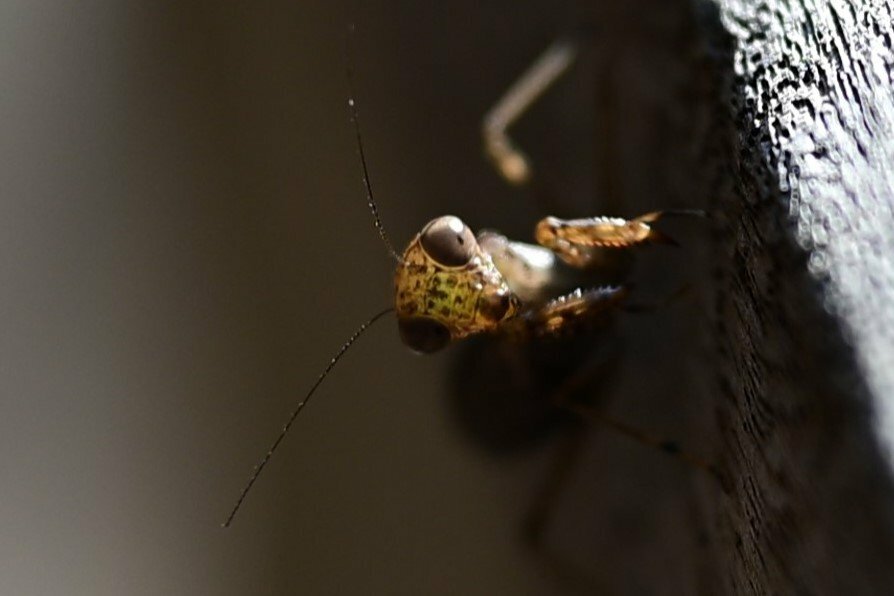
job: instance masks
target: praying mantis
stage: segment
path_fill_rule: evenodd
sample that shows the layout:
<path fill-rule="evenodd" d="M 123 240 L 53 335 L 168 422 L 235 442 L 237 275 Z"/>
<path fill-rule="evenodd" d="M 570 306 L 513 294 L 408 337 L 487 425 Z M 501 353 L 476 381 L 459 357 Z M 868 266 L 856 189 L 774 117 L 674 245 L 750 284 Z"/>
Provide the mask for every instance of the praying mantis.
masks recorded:
<path fill-rule="evenodd" d="M 396 263 L 394 275 L 395 304 L 364 321 L 335 354 L 296 407 L 244 487 L 223 525 L 229 527 L 259 476 L 288 433 L 296 419 L 334 366 L 366 329 L 393 312 L 402 342 L 416 353 L 431 354 L 473 336 L 492 335 L 519 344 L 556 341 L 593 331 L 615 312 L 643 309 L 631 300 L 631 288 L 625 284 L 575 287 L 560 291 L 577 272 L 586 272 L 603 266 L 607 254 L 651 244 L 675 244 L 672 239 L 653 225 L 669 215 L 699 215 L 690 211 L 653 211 L 630 219 L 604 216 L 570 219 L 545 216 L 533 227 L 536 244 L 517 241 L 489 229 L 476 234 L 457 215 L 438 216 L 424 225 L 402 252 L 395 250 L 381 220 L 373 195 L 353 90 L 348 102 L 359 153 L 368 204 L 378 234 Z M 571 66 L 578 51 L 579 39 L 565 38 L 554 43 L 539 57 L 484 117 L 482 128 L 485 153 L 508 184 L 523 185 L 532 177 L 532 164 L 508 134 L 508 130 L 547 89 Z M 711 463 L 682 449 L 675 442 L 647 433 L 570 399 L 568 387 L 544 397 L 587 420 L 608 426 L 644 444 L 655 447 L 692 466 L 719 478 L 717 468 Z M 349 60 L 348 79 L 353 79 Z"/>

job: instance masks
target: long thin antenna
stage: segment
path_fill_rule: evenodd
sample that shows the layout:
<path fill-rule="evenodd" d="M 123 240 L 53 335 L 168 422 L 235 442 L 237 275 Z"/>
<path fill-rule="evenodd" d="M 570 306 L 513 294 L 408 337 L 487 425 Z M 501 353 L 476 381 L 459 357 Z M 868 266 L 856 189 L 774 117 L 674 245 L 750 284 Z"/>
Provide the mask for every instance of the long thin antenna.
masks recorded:
<path fill-rule="evenodd" d="M 323 380 L 349 348 L 363 333 L 369 327 L 386 314 L 393 311 L 393 308 L 388 308 L 373 316 L 361 325 L 338 350 L 302 400 L 298 404 L 283 427 L 281 432 L 258 465 L 255 466 L 249 479 L 222 527 L 226 528 L 230 526 L 234 518 L 244 501 L 248 493 L 266 465 L 277 449 L 300 412 L 309 401 Z"/>
<path fill-rule="evenodd" d="M 374 224 L 381 238 L 394 259 L 400 263 L 401 257 L 395 250 L 381 222 L 376 203 L 374 201 L 366 159 L 363 146 L 360 126 L 359 115 L 355 100 L 353 65 L 353 54 L 351 42 L 354 30 L 354 25 L 350 24 L 346 36 L 346 75 L 349 88 L 349 94 L 348 103 L 354 128 L 357 145 L 362 168 L 362 175 L 367 194 L 368 205 L 374 218 Z"/>

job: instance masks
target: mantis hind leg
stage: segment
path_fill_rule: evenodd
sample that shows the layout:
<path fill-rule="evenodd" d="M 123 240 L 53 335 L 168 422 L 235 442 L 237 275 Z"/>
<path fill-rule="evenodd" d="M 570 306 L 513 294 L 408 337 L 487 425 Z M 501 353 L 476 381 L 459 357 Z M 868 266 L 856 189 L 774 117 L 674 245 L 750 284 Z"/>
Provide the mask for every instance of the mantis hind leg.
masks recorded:
<path fill-rule="evenodd" d="M 574 395 L 600 374 L 601 365 L 598 363 L 585 366 L 563 384 L 551 397 L 552 402 L 557 406 L 568 410 L 576 414 L 584 421 L 592 424 L 607 427 L 647 447 L 658 450 L 691 468 L 707 474 L 720 484 L 720 488 L 727 490 L 728 480 L 718 465 L 703 457 L 685 450 L 678 441 L 645 430 L 609 415 L 604 408 L 598 405 L 582 403 L 574 399 Z"/>
<path fill-rule="evenodd" d="M 610 380 L 619 367 L 619 345 L 605 345 L 585 362 L 548 397 L 553 405 L 576 415 L 584 425 L 574 428 L 558 449 L 548 474 L 525 518 L 524 533 L 527 542 L 538 551 L 542 547 L 544 533 L 549 524 L 555 506 L 574 471 L 584 445 L 588 428 L 599 425 L 615 431 L 647 447 L 658 450 L 691 468 L 707 474 L 719 483 L 722 489 L 727 490 L 728 482 L 720 468 L 708 459 L 685 450 L 677 441 L 642 429 L 610 416 L 607 412 L 607 400 L 610 396 Z M 597 392 L 593 401 L 590 389 L 595 386 L 595 381 L 599 381 L 600 388 L 606 390 Z"/>
<path fill-rule="evenodd" d="M 553 85 L 568 69 L 575 60 L 577 53 L 577 42 L 570 38 L 562 38 L 553 43 L 522 75 L 506 92 L 484 117 L 482 123 L 482 131 L 485 153 L 501 176 L 510 184 L 521 185 L 529 181 L 531 176 L 531 168 L 529 160 L 508 135 L 508 128 L 520 118 L 543 93 Z"/>

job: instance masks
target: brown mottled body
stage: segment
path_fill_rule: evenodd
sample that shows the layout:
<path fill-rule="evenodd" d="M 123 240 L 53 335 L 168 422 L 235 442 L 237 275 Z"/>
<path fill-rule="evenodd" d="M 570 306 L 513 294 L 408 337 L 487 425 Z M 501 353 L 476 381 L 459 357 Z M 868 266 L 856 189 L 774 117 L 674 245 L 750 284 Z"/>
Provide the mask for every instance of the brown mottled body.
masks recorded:
<path fill-rule="evenodd" d="M 477 239 L 458 217 L 444 216 L 433 220 L 409 243 L 395 271 L 396 313 L 402 338 L 409 347 L 420 352 L 434 352 L 457 340 L 479 333 L 502 333 L 519 339 L 562 335 L 592 324 L 593 319 L 622 304 L 627 293 L 624 288 L 612 287 L 586 289 L 578 288 L 567 294 L 550 297 L 548 287 L 556 266 L 554 254 L 573 267 L 584 268 L 594 263 L 594 250 L 604 248 L 624 248 L 651 241 L 658 235 L 647 223 L 658 219 L 662 213 L 656 212 L 631 220 L 603 217 L 565 221 L 550 217 L 538 223 L 536 236 L 542 247 L 511 241 L 492 232 L 483 232 Z"/>

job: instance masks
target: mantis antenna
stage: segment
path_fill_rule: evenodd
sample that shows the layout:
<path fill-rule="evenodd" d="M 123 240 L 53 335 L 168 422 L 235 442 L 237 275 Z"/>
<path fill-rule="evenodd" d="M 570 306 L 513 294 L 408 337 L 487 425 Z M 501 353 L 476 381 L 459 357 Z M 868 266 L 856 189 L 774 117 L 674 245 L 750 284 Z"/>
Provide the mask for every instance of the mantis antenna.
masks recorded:
<path fill-rule="evenodd" d="M 354 25 L 350 24 L 345 39 L 346 57 L 346 74 L 349 90 L 348 104 L 354 129 L 362 171 L 362 178 L 366 190 L 368 205 L 373 216 L 376 229 L 389 252 L 397 262 L 401 262 L 401 258 L 394 248 L 382 224 L 373 196 L 368 169 L 363 146 L 360 126 L 359 115 L 355 99 L 353 65 L 353 54 L 351 41 L 354 30 Z"/>
<path fill-rule="evenodd" d="M 325 378 L 348 349 L 369 327 L 386 314 L 393 311 L 393 306 L 378 313 L 366 321 L 350 336 L 333 357 L 302 400 L 297 404 L 280 433 L 260 462 L 254 469 L 230 513 L 222 525 L 225 529 L 230 526 L 246 497 L 266 465 L 280 445 L 297 417 Z M 346 73 L 349 89 L 348 105 L 353 126 L 361 165 L 362 179 L 366 190 L 368 205 L 373 216 L 376 229 L 391 255 L 396 261 L 401 262 L 401 258 L 395 250 L 382 224 L 374 198 L 369 178 L 369 173 L 363 146 L 358 112 L 354 98 L 353 71 L 353 57 L 350 40 L 355 27 L 350 24 L 346 38 Z"/>
<path fill-rule="evenodd" d="M 252 487 L 268 462 L 281 443 L 299 414 L 311 398 L 324 379 L 350 347 L 369 327 L 386 314 L 393 311 L 393 308 L 389 307 L 373 316 L 358 327 L 355 331 L 334 355 L 305 396 L 296 406 L 279 434 L 261 461 L 254 468 L 249 480 L 242 490 L 240 495 L 222 527 L 228 528 Z"/>

